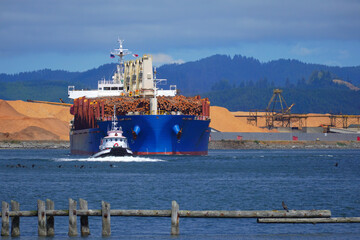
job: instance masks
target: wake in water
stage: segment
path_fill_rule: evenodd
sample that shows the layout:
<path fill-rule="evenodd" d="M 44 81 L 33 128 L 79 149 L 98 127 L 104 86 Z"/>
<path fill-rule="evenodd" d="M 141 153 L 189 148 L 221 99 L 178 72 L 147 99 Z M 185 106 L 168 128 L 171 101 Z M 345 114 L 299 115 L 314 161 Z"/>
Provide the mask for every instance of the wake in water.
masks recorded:
<path fill-rule="evenodd" d="M 56 161 L 63 162 L 76 161 L 95 162 L 161 162 L 165 161 L 165 160 L 150 158 L 141 157 L 127 156 L 121 156 L 123 157 L 116 156 L 118 157 L 112 156 L 107 156 L 109 157 L 95 158 L 90 157 L 86 158 L 58 158 L 54 160 Z"/>

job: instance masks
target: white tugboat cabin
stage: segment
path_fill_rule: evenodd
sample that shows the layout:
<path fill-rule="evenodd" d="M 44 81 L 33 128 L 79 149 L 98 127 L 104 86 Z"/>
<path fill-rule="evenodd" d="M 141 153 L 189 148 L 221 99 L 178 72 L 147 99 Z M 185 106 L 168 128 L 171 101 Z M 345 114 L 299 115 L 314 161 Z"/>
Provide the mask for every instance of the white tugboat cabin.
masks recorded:
<path fill-rule="evenodd" d="M 127 138 L 122 135 L 123 133 L 121 127 L 117 127 L 117 124 L 115 112 L 115 105 L 114 107 L 114 116 L 113 118 L 111 130 L 107 131 L 107 136 L 101 139 L 101 142 L 99 148 L 99 152 L 93 155 L 94 158 L 100 157 L 111 156 L 128 156 L 133 155 L 133 154 L 128 145 Z"/>

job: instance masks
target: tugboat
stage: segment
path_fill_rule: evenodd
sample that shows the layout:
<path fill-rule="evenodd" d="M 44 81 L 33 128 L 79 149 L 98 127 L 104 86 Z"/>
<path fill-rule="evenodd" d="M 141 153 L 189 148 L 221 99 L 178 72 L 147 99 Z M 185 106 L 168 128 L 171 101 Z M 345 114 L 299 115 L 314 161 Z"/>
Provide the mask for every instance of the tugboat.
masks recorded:
<path fill-rule="evenodd" d="M 92 156 L 94 158 L 110 156 L 129 156 L 133 155 L 133 153 L 129 147 L 128 145 L 127 138 L 123 136 L 123 132 L 121 127 L 117 127 L 117 120 L 115 114 L 116 110 L 114 105 L 114 116 L 113 118 L 111 130 L 107 131 L 107 136 L 101 139 L 101 142 L 99 148 L 100 151 Z"/>

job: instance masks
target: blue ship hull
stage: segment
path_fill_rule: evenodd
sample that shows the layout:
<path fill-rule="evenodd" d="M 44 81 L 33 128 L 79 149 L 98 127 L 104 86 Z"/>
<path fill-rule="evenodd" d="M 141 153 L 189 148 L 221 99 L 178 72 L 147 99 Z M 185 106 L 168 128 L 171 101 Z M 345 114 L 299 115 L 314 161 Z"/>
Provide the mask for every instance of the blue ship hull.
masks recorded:
<path fill-rule="evenodd" d="M 183 115 L 127 115 L 125 116 L 117 116 L 118 120 L 118 125 L 122 127 L 123 134 L 128 140 L 129 146 L 135 155 L 166 154 L 207 155 L 210 130 L 209 127 L 210 120 L 200 120 L 197 116 Z M 97 128 L 78 130 L 74 130 L 70 132 L 70 146 L 72 154 L 76 154 L 91 155 L 99 151 L 100 141 L 106 134 L 111 125 L 111 121 L 100 121 Z"/>

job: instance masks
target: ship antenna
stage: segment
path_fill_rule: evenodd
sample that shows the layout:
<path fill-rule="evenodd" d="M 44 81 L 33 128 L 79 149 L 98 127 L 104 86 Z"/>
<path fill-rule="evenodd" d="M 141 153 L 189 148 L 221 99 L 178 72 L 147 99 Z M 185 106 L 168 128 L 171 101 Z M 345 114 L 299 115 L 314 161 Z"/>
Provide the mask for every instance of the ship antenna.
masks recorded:
<path fill-rule="evenodd" d="M 116 105 L 114 105 L 114 110 L 113 119 L 112 126 L 113 130 L 117 130 L 117 125 L 116 110 Z"/>
<path fill-rule="evenodd" d="M 157 95 L 157 83 L 156 76 L 157 70 L 156 72 L 156 67 L 154 67 L 154 97 L 158 96 Z"/>
<path fill-rule="evenodd" d="M 111 52 L 111 55 L 116 56 L 120 57 L 119 58 L 118 60 L 119 64 L 117 69 L 117 73 L 119 74 L 120 81 L 123 81 L 124 79 L 124 66 L 123 57 L 127 55 L 131 54 L 131 52 L 124 48 L 123 47 L 124 40 L 118 38 L 119 48 L 113 50 L 115 51 Z"/>

